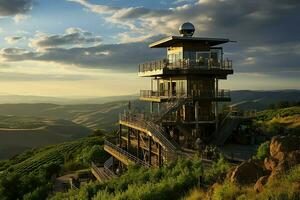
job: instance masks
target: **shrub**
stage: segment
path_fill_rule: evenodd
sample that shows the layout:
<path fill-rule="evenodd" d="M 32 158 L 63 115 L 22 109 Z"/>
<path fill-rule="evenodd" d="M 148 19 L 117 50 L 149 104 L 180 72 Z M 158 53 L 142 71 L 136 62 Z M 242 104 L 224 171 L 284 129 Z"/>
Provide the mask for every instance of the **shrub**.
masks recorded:
<path fill-rule="evenodd" d="M 224 184 L 219 186 L 214 190 L 213 197 L 214 200 L 230 200 L 235 199 L 241 194 L 241 190 L 240 189 L 236 184 L 229 182 L 225 182 Z"/>
<path fill-rule="evenodd" d="M 255 158 L 259 160 L 262 160 L 269 156 L 270 141 L 267 141 L 263 143 L 258 147 L 257 152 Z"/>
<path fill-rule="evenodd" d="M 223 156 L 222 155 L 218 161 L 213 163 L 211 167 L 206 171 L 205 171 L 204 175 L 204 179 L 207 184 L 211 184 L 217 181 L 221 181 L 224 179 L 227 172 L 230 167 L 229 163 L 225 160 Z"/>

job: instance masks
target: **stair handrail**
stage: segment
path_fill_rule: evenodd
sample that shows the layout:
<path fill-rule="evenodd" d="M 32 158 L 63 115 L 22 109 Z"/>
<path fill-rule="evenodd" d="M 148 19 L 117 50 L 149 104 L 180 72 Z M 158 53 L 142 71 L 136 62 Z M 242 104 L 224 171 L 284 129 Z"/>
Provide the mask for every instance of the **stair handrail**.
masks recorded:
<path fill-rule="evenodd" d="M 121 148 L 115 145 L 107 140 L 105 140 L 104 143 L 104 145 L 106 145 L 112 148 L 121 154 L 125 155 L 127 157 L 132 161 L 135 163 L 139 164 L 147 168 L 150 168 L 151 166 L 150 164 L 143 161 L 133 155 Z"/>
<path fill-rule="evenodd" d="M 107 160 L 105 161 L 104 166 L 104 170 L 111 178 L 116 177 L 116 174 L 110 169 L 113 165 L 113 158 L 112 156 Z"/>

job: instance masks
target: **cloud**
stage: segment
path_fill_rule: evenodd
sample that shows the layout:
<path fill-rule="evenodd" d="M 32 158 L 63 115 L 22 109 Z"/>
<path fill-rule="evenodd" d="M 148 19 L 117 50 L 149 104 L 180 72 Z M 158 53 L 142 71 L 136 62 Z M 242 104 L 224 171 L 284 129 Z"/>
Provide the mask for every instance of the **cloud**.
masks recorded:
<path fill-rule="evenodd" d="M 13 16 L 19 14 L 24 14 L 31 10 L 33 5 L 33 0 L 1 0 L 0 3 L 0 16 Z"/>
<path fill-rule="evenodd" d="M 72 28 L 74 27 L 66 29 L 65 33 L 60 35 L 59 34 L 53 35 L 49 35 L 41 33 L 38 33 L 35 38 L 30 39 L 30 46 L 32 47 L 41 48 L 60 47 L 67 46 L 65 47 L 72 46 L 82 46 L 86 45 L 99 44 L 102 40 L 100 36 L 95 36 L 91 33 L 78 28 Z"/>
<path fill-rule="evenodd" d="M 25 38 L 21 36 L 8 36 L 10 37 L 5 37 L 4 40 L 9 44 L 15 44 L 21 40 Z"/>
<path fill-rule="evenodd" d="M 18 14 L 14 16 L 13 19 L 14 20 L 16 24 L 20 23 L 20 22 L 25 20 L 31 17 L 29 15 L 19 14 Z"/>
<path fill-rule="evenodd" d="M 116 36 L 120 43 L 114 44 L 100 44 L 101 38 L 87 31 L 77 28 L 69 28 L 62 34 L 51 35 L 39 33 L 34 37 L 30 39 L 30 45 L 34 50 L 3 48 L 0 53 L 1 58 L 8 61 L 18 61 L 27 60 L 50 61 L 89 68 L 109 69 L 123 71 L 135 71 L 139 63 L 164 57 L 166 52 L 162 49 L 148 49 L 148 43 L 169 34 L 177 34 L 179 25 L 186 21 L 191 21 L 196 27 L 196 35 L 206 37 L 223 37 L 238 41 L 238 43 L 225 45 L 225 54 L 234 61 L 234 68 L 236 72 L 248 73 L 273 71 L 279 73 L 284 70 L 294 71 L 299 68 L 300 40 L 300 26 L 294 25 L 300 18 L 298 11 L 300 7 L 300 2 L 295 0 L 282 1 L 278 0 L 265 0 L 257 1 L 247 0 L 243 1 L 235 0 L 200 0 L 196 2 L 190 1 L 168 9 L 152 9 L 141 7 L 131 7 L 123 8 L 90 3 L 88 0 L 69 0 L 67 1 L 78 3 L 91 12 L 97 13 L 108 22 L 123 27 L 126 31 Z"/>
<path fill-rule="evenodd" d="M 164 50 L 158 49 L 154 50 L 148 48 L 148 43 L 142 42 L 136 42 L 134 43 L 106 44 L 89 47 L 60 48 L 47 48 L 42 51 L 38 52 L 30 52 L 25 49 L 13 48 L 5 48 L 0 51 L 0 57 L 6 61 L 14 62 L 19 61 L 29 60 L 52 61 L 54 62 L 89 68 L 94 68 L 110 70 L 127 71 L 135 72 L 137 69 L 137 64 L 154 59 L 162 58 Z"/>

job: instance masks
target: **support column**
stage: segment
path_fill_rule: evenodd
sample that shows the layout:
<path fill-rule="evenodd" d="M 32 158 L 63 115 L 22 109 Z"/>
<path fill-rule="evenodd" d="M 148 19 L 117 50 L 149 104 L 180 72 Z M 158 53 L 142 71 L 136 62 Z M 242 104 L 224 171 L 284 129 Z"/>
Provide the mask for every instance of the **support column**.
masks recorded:
<path fill-rule="evenodd" d="M 130 147 L 130 136 L 131 128 L 128 128 L 127 137 L 127 151 L 129 151 Z"/>
<path fill-rule="evenodd" d="M 172 96 L 172 78 L 170 76 L 170 83 L 169 92 L 169 96 Z"/>
<path fill-rule="evenodd" d="M 137 132 L 137 157 L 140 158 L 140 134 L 141 133 Z"/>
<path fill-rule="evenodd" d="M 150 113 L 153 113 L 154 111 L 154 102 L 150 102 Z"/>
<path fill-rule="evenodd" d="M 161 146 L 162 145 L 158 144 L 158 164 L 160 168 L 162 165 L 162 157 L 161 152 L 162 154 L 161 150 Z"/>
<path fill-rule="evenodd" d="M 199 120 L 199 102 L 197 101 L 195 101 L 195 115 L 196 129 L 196 135 L 198 138 L 199 134 L 199 122 L 198 124 Z"/>
<path fill-rule="evenodd" d="M 148 152 L 148 160 L 150 166 L 151 164 L 151 158 L 152 144 L 152 139 L 150 135 L 148 138 L 148 149 L 149 147 Z"/>
<path fill-rule="evenodd" d="M 218 131 L 219 127 L 219 123 L 218 116 L 219 118 L 218 111 L 218 99 L 217 101 L 218 93 L 218 80 L 219 79 L 215 78 L 215 115 L 216 127 L 216 131 Z"/>
<path fill-rule="evenodd" d="M 157 112 L 160 113 L 160 103 L 157 103 Z"/>
<path fill-rule="evenodd" d="M 119 127 L 120 125 L 119 130 L 118 141 L 119 139 L 118 143 L 119 141 L 119 146 L 122 147 L 122 137 L 121 139 L 122 135 L 122 126 L 120 123 Z"/>

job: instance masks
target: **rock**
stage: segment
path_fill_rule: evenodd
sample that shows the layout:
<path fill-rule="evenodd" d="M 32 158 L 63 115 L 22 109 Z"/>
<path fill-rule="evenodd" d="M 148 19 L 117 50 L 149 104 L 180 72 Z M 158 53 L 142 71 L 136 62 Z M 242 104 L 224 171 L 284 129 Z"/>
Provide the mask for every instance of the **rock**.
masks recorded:
<path fill-rule="evenodd" d="M 277 137 L 273 137 L 270 144 L 270 155 L 274 158 L 280 161 L 285 159 L 288 153 L 293 151 L 300 150 L 300 137 L 289 135 L 287 136 Z"/>
<path fill-rule="evenodd" d="M 264 169 L 259 166 L 252 160 L 250 160 L 243 162 L 243 163 L 236 167 L 231 176 L 230 181 L 233 182 L 240 184 L 244 184 L 255 183 L 258 178 L 264 175 Z"/>
<path fill-rule="evenodd" d="M 235 165 L 234 167 L 231 167 L 228 171 L 226 175 L 226 180 L 230 180 L 235 169 L 236 169 Z"/>
<path fill-rule="evenodd" d="M 281 177 L 283 175 L 288 171 L 289 168 L 290 170 L 290 165 L 289 165 L 287 160 L 282 160 L 282 162 L 281 160 L 273 171 L 272 169 L 271 175 L 269 177 L 269 181 L 272 181 L 273 179 L 277 179 Z"/>
<path fill-rule="evenodd" d="M 264 190 L 264 186 L 267 182 L 268 180 L 268 176 L 263 176 L 259 178 L 254 186 L 254 190 L 257 192 L 262 192 Z"/>
<path fill-rule="evenodd" d="M 287 157 L 288 157 L 287 159 L 289 166 L 293 166 L 299 164 L 300 164 L 300 150 L 295 150 L 297 151 L 293 151 L 289 153 Z M 300 142 L 299 145 L 300 147 Z"/>
<path fill-rule="evenodd" d="M 264 159 L 264 166 L 267 170 L 271 171 L 275 170 L 275 169 L 277 165 L 277 163 L 275 159 L 271 158 L 268 158 L 268 157 Z"/>

